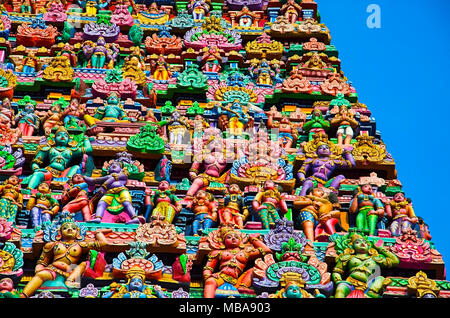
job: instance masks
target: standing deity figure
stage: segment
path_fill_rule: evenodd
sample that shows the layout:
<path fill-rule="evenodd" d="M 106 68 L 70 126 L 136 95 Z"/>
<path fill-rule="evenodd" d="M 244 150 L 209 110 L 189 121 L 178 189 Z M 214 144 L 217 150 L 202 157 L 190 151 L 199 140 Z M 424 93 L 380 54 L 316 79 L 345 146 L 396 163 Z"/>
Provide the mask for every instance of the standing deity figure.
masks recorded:
<path fill-rule="evenodd" d="M 303 129 L 305 132 L 309 134 L 309 141 L 313 140 L 313 136 L 316 134 L 325 134 L 329 130 L 331 125 L 329 121 L 323 118 L 323 115 L 321 110 L 317 108 L 315 109 L 314 109 L 311 115 L 311 119 L 304 124 Z"/>
<path fill-rule="evenodd" d="M 40 123 L 39 117 L 35 113 L 35 103 L 30 103 L 25 104 L 22 110 L 20 110 L 15 119 L 16 124 L 17 123 L 18 127 L 22 132 L 22 136 L 32 136 L 39 127 Z"/>
<path fill-rule="evenodd" d="M 383 217 L 385 212 L 385 207 L 381 200 L 376 197 L 373 191 L 371 184 L 362 185 L 360 189 L 353 199 L 350 204 L 349 213 L 357 213 L 356 220 L 356 226 L 358 230 L 368 232 L 371 236 L 375 235 L 376 230 L 376 226 L 379 218 Z"/>
<path fill-rule="evenodd" d="M 91 221 L 92 207 L 90 200 L 89 202 L 88 191 L 89 193 L 88 185 L 84 178 L 81 174 L 75 174 L 71 179 L 69 183 L 69 188 L 64 191 L 60 202 L 64 205 L 61 212 L 67 212 L 73 214 L 81 211 L 84 221 Z"/>
<path fill-rule="evenodd" d="M 52 197 L 50 187 L 47 183 L 43 182 L 38 186 L 37 190 L 38 192 L 32 195 L 27 204 L 27 210 L 29 210 L 31 214 L 31 218 L 32 228 L 40 227 L 43 222 L 50 222 L 53 217 L 58 213 L 60 207 L 58 201 Z"/>
<path fill-rule="evenodd" d="M 159 286 L 152 286 L 145 284 L 145 278 L 146 278 L 144 269 L 138 266 L 134 266 L 127 271 L 126 276 L 127 281 L 126 284 L 122 284 L 112 283 L 110 286 L 110 291 L 104 294 L 101 298 L 168 298 L 164 293 Z"/>
<path fill-rule="evenodd" d="M 258 192 L 254 199 L 252 204 L 254 211 L 256 211 L 261 219 L 264 229 L 268 229 L 271 227 L 275 226 L 276 221 L 281 219 L 279 212 L 281 212 L 284 216 L 288 211 L 287 204 L 278 191 L 275 184 L 272 180 L 267 180 L 264 184 L 263 191 Z"/>
<path fill-rule="evenodd" d="M 126 169 L 124 169 L 121 162 L 115 161 L 108 166 L 108 175 L 94 179 L 89 177 L 84 177 L 89 186 L 93 186 L 97 184 L 102 184 L 96 195 L 97 197 L 101 197 L 96 209 L 95 218 L 89 221 L 95 223 L 100 223 L 106 211 L 115 215 L 125 212 L 130 219 L 126 224 L 135 224 L 140 222 L 140 221 L 132 204 L 132 198 L 130 193 L 126 186 L 128 179 L 128 173 Z"/>
<path fill-rule="evenodd" d="M 403 232 L 413 227 L 413 223 L 414 224 L 418 223 L 418 219 L 415 214 L 411 203 L 405 196 L 403 192 L 397 192 L 394 196 L 392 200 L 385 206 L 386 213 L 388 218 L 392 220 L 392 222 L 389 228 L 393 236 L 401 236 Z"/>
<path fill-rule="evenodd" d="M 293 0 L 289 0 L 281 7 L 280 12 L 289 22 L 289 23 L 294 24 L 298 21 L 302 21 L 302 17 L 301 15 L 303 11 L 302 12 L 302 7 Z"/>
<path fill-rule="evenodd" d="M 305 145 L 306 155 L 307 157 L 299 171 L 298 176 L 302 184 L 302 188 L 300 192 L 300 196 L 305 196 L 309 190 L 315 188 L 319 185 L 329 188 L 336 192 L 338 191 L 340 184 L 345 178 L 345 176 L 341 175 L 331 178 L 335 170 L 339 168 L 353 168 L 356 164 L 352 152 L 349 148 L 343 149 L 343 155 L 341 155 L 342 151 L 339 147 L 329 142 L 327 136 L 322 134 L 318 135 L 314 135 L 314 140 L 309 142 Z"/>
<path fill-rule="evenodd" d="M 221 117 L 220 119 L 222 123 L 221 125 L 223 129 L 229 129 L 231 135 L 237 136 L 241 136 L 243 132 L 245 127 L 249 122 L 249 116 L 246 109 L 241 105 L 240 101 L 236 99 L 231 103 L 227 106 L 217 105 L 217 112 Z"/>
<path fill-rule="evenodd" d="M 273 128 L 278 129 L 279 134 L 278 140 L 279 144 L 283 149 L 288 150 L 295 147 L 295 142 L 298 137 L 298 132 L 294 124 L 289 120 L 287 116 L 283 116 L 279 122 L 273 120 L 273 114 L 268 112 L 268 119 L 267 124 L 268 128 L 273 129 Z"/>
<path fill-rule="evenodd" d="M 357 233 L 347 235 L 344 248 L 338 255 L 334 269 L 333 268 L 332 278 L 336 286 L 335 298 L 380 298 L 386 286 L 392 281 L 381 276 L 374 276 L 378 267 L 385 268 L 389 268 L 399 264 L 399 260 L 396 255 L 389 251 L 381 245 L 372 243 Z"/>
<path fill-rule="evenodd" d="M 184 139 L 188 135 L 190 126 L 186 118 L 181 116 L 181 115 L 178 111 L 174 111 L 168 120 L 161 121 L 158 125 L 161 126 L 167 126 L 168 133 L 169 137 L 169 145 L 185 145 Z"/>
<path fill-rule="evenodd" d="M 101 121 L 106 122 L 129 122 L 129 118 L 128 118 L 126 113 L 123 108 L 119 95 L 115 92 L 111 92 L 105 101 L 103 106 L 97 108 L 95 113 L 93 117 L 89 115 L 85 115 L 84 118 L 89 127 L 95 127 L 96 123 Z"/>
<path fill-rule="evenodd" d="M 238 289 L 249 290 L 252 283 L 253 267 L 244 272 L 250 262 L 271 252 L 270 248 L 263 243 L 258 237 L 259 233 L 248 236 L 238 230 L 225 226 L 220 228 L 216 231 L 218 236 L 212 244 L 211 244 L 212 238 L 209 236 L 210 245 L 213 245 L 213 250 L 209 253 L 207 262 L 203 269 L 203 277 L 205 282 L 204 293 L 204 298 L 214 298 L 216 295 L 216 290 L 225 284 L 229 284 Z"/>
<path fill-rule="evenodd" d="M 331 121 L 331 126 L 337 127 L 337 135 L 338 145 L 350 145 L 352 139 L 354 135 L 354 129 L 358 127 L 359 123 L 354 118 L 354 116 L 347 107 L 345 104 L 339 107 L 339 111 Z"/>
<path fill-rule="evenodd" d="M 163 55 L 160 55 L 157 60 L 154 66 L 153 78 L 155 83 L 167 83 L 171 75 L 171 73 L 169 70 L 169 66 L 167 62 L 165 60 Z"/>
<path fill-rule="evenodd" d="M 218 205 L 212 194 L 208 193 L 203 190 L 199 190 L 195 195 L 192 201 L 191 210 L 194 214 L 194 220 L 192 226 L 193 235 L 198 236 L 203 233 L 211 227 L 213 223 L 217 221 L 217 211 Z"/>
<path fill-rule="evenodd" d="M 196 20 L 201 20 L 205 17 L 206 17 L 210 9 L 210 5 L 208 0 L 190 0 L 188 4 L 188 9 L 191 13 L 195 21 Z"/>
<path fill-rule="evenodd" d="M 42 146 L 38 149 L 37 154 L 32 162 L 32 170 L 34 171 L 28 180 L 28 189 L 36 189 L 38 185 L 45 181 L 45 182 L 49 182 L 54 178 L 61 178 L 65 177 L 70 178 L 76 173 L 80 171 L 83 164 L 87 159 L 88 155 L 92 154 L 92 148 L 88 138 L 86 138 L 80 143 L 74 141 L 64 127 L 59 127 L 54 136 L 55 137 L 49 139 L 46 145 Z M 42 169 L 45 162 L 50 163 Z"/>
<path fill-rule="evenodd" d="M 332 193 L 328 196 L 322 188 L 316 188 L 304 197 L 300 197 L 294 201 L 294 207 L 300 210 L 300 212 L 296 221 L 300 224 L 307 239 L 314 241 L 317 237 L 319 235 L 324 232 L 329 235 L 336 233 L 335 225 L 339 222 L 340 212 L 336 208 L 339 204 L 336 196 Z"/>
<path fill-rule="evenodd" d="M 117 44 L 108 45 L 105 40 L 101 35 L 95 44 L 91 41 L 85 41 L 82 47 L 83 52 L 88 62 L 86 67 L 97 68 L 105 68 L 110 69 L 114 68 L 115 61 L 119 54 L 119 49 Z"/>
<path fill-rule="evenodd" d="M 227 163 L 223 140 L 221 136 L 221 131 L 216 128 L 209 128 L 204 131 L 199 148 L 194 149 L 194 161 L 191 166 L 189 174 L 192 184 L 186 194 L 185 199 L 189 201 L 192 200 L 193 196 L 201 189 L 208 187 L 211 182 L 225 183 L 228 178 L 228 173 L 222 175 Z M 199 170 L 203 167 L 204 172 L 199 174 Z"/>
<path fill-rule="evenodd" d="M 271 69 L 267 61 L 267 60 L 264 59 L 260 62 L 255 62 L 249 67 L 249 71 L 252 76 L 256 81 L 257 84 L 262 85 L 269 86 L 273 85 L 273 80 L 271 79 L 275 77 L 275 72 Z"/>
<path fill-rule="evenodd" d="M 21 210 L 23 206 L 23 197 L 21 193 L 20 181 L 17 176 L 13 175 L 6 180 L 0 187 L 0 218 L 4 219 L 8 222 L 15 224 L 17 212 Z"/>
<path fill-rule="evenodd" d="M 101 250 L 107 243 L 105 236 L 101 231 L 96 232 L 96 241 L 84 241 L 84 237 L 86 229 L 81 227 L 71 218 L 61 215 L 61 223 L 54 221 L 50 228 L 50 241 L 44 245 L 41 255 L 35 268 L 35 275 L 27 284 L 22 292 L 21 297 L 26 298 L 30 297 L 47 281 L 55 281 L 60 275 L 64 278 L 66 287 L 73 287 L 77 286 L 77 281 L 82 275 L 86 268 L 86 262 L 82 261 L 82 256 L 92 250 Z"/>
<path fill-rule="evenodd" d="M 231 224 L 240 229 L 244 229 L 244 223 L 245 219 L 249 216 L 249 212 L 247 208 L 244 203 L 244 197 L 241 191 L 238 184 L 231 184 L 228 189 L 226 194 L 224 198 L 224 207 L 219 210 L 220 225 L 229 225 Z"/>
<path fill-rule="evenodd" d="M 176 214 L 180 212 L 182 208 L 180 199 L 178 199 L 170 188 L 170 183 L 167 181 L 161 181 L 157 189 L 152 196 L 146 196 L 146 202 L 147 209 L 145 214 L 145 218 L 148 222 L 150 219 L 150 212 L 152 217 L 158 215 L 164 216 L 166 221 L 172 223 L 174 218 Z"/>

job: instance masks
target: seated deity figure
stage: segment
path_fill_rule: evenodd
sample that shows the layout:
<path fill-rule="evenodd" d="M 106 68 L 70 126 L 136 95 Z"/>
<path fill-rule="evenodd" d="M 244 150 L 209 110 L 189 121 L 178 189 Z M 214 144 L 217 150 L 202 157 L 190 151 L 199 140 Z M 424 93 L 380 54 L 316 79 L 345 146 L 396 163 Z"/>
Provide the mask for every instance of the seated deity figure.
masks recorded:
<path fill-rule="evenodd" d="M 61 215 L 59 220 L 55 220 L 49 228 L 49 240 L 42 249 L 42 253 L 35 268 L 35 276 L 27 283 L 20 296 L 23 298 L 31 297 L 46 281 L 55 281 L 59 277 L 63 278 L 67 287 L 73 287 L 80 284 L 76 282 L 83 274 L 86 268 L 86 262 L 82 260 L 82 256 L 89 252 L 91 249 L 96 250 L 101 250 L 107 243 L 104 233 L 112 230 L 100 230 L 96 232 L 96 241 L 84 241 L 85 231 L 70 217 L 66 215 Z"/>
<path fill-rule="evenodd" d="M 27 179 L 28 189 L 36 189 L 38 185 L 44 182 L 49 182 L 56 178 L 61 178 L 65 177 L 70 178 L 75 174 L 83 170 L 83 162 L 86 162 L 87 158 L 92 152 L 92 148 L 89 139 L 85 138 L 81 143 L 76 142 L 69 134 L 67 130 L 63 127 L 59 127 L 54 136 L 48 140 L 47 144 L 39 148 L 31 166 L 33 171 L 32 175 Z"/>
<path fill-rule="evenodd" d="M 97 122 L 129 122 L 129 118 L 127 117 L 126 113 L 123 108 L 119 95 L 115 92 L 111 92 L 108 96 L 104 103 L 104 105 L 96 109 L 96 111 L 93 117 L 89 115 L 85 115 L 84 118 L 89 127 L 94 127 Z"/>

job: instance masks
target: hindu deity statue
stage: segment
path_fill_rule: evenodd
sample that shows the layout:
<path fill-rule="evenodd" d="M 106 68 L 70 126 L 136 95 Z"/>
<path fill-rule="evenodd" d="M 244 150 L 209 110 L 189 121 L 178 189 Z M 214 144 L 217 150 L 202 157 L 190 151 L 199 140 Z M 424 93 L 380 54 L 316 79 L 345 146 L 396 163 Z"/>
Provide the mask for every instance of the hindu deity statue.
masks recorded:
<path fill-rule="evenodd" d="M 53 197 L 48 183 L 43 182 L 38 186 L 37 190 L 38 192 L 32 195 L 29 200 L 26 207 L 31 213 L 31 220 L 32 228 L 40 227 L 43 222 L 50 222 L 53 217 L 58 213 L 60 207 L 58 201 Z"/>
<path fill-rule="evenodd" d="M 282 289 L 273 295 L 270 295 L 269 298 L 300 298 L 298 299 L 307 298 L 326 298 L 325 295 L 321 294 L 316 288 L 315 292 L 315 296 L 312 295 L 304 289 L 306 283 L 303 278 L 301 274 L 293 272 L 287 272 L 282 274 L 280 282 Z"/>
<path fill-rule="evenodd" d="M 216 295 L 216 290 L 226 283 L 240 290 L 249 290 L 252 280 L 253 272 L 252 268 L 244 272 L 245 268 L 254 260 L 271 252 L 270 248 L 267 246 L 254 234 L 248 236 L 231 227 L 223 226 L 217 230 L 218 234 L 217 241 L 214 245 L 214 249 L 209 253 L 207 262 L 203 269 L 203 277 L 205 282 L 204 289 L 204 298 L 214 298 Z"/>
<path fill-rule="evenodd" d="M 155 83 L 167 83 L 171 75 L 171 73 L 169 69 L 169 66 L 165 60 L 164 56 L 160 55 L 157 60 L 154 66 L 153 77 Z"/>
<path fill-rule="evenodd" d="M 15 289 L 14 288 L 14 283 L 12 279 L 10 278 L 4 278 L 0 279 L 0 299 L 3 298 L 18 298 L 20 297 L 20 293 Z"/>
<path fill-rule="evenodd" d="M 12 128 L 15 124 L 15 115 L 14 110 L 11 105 L 9 98 L 5 98 L 0 105 L 0 145 L 15 144 L 22 134 L 21 130 L 18 128 Z"/>
<path fill-rule="evenodd" d="M 273 85 L 273 80 L 271 79 L 275 77 L 275 72 L 270 68 L 268 61 L 264 59 L 259 62 L 255 61 L 254 61 L 249 68 L 249 71 L 253 78 L 256 79 L 256 83 L 260 85 L 269 86 Z"/>
<path fill-rule="evenodd" d="M 65 127 L 76 126 L 80 126 L 84 125 L 83 119 L 85 115 L 85 105 L 80 103 L 80 101 L 78 97 L 73 96 L 71 99 L 69 104 L 65 109 L 63 113 L 62 119 Z"/>
<path fill-rule="evenodd" d="M 217 221 L 217 214 L 218 204 L 213 195 L 203 190 L 199 190 L 195 195 L 192 201 L 191 210 L 194 214 L 194 220 L 192 226 L 193 235 L 198 236 L 202 233 L 212 227 L 213 223 Z"/>
<path fill-rule="evenodd" d="M 96 123 L 101 121 L 108 122 L 129 122 L 129 118 L 128 118 L 126 113 L 123 108 L 120 98 L 119 94 L 115 92 L 110 92 L 106 100 L 105 101 L 103 106 L 97 108 L 95 113 L 93 117 L 89 115 L 85 115 L 84 118 L 89 127 L 95 127 Z"/>
<path fill-rule="evenodd" d="M 354 129 L 358 127 L 359 125 L 358 121 L 355 120 L 353 115 L 347 107 L 346 105 L 340 106 L 339 111 L 331 121 L 331 127 L 337 127 L 337 137 L 339 145 L 350 145 L 352 139 L 354 135 Z"/>
<path fill-rule="evenodd" d="M 62 211 L 74 214 L 81 211 L 84 221 L 90 221 L 92 212 L 92 205 L 89 199 L 88 194 L 89 191 L 87 182 L 86 182 L 81 174 L 75 174 L 71 179 L 69 183 L 69 188 L 64 191 L 61 198 L 61 202 L 64 206 L 63 205 Z"/>
<path fill-rule="evenodd" d="M 127 271 L 126 276 L 127 282 L 124 284 L 112 283 L 110 286 L 110 291 L 104 294 L 101 298 L 167 298 L 167 297 L 159 286 L 152 286 L 145 284 L 146 275 L 144 269 L 138 266 L 134 266 Z"/>
<path fill-rule="evenodd" d="M 45 135 L 49 136 L 51 132 L 54 127 L 62 125 L 61 118 L 62 120 L 63 113 L 61 104 L 57 103 L 55 103 L 51 106 L 50 110 L 47 111 L 44 116 L 40 117 L 41 122 L 43 122 L 43 126 Z"/>
<path fill-rule="evenodd" d="M 14 110 L 11 105 L 11 102 L 9 98 L 5 98 L 0 105 L 0 124 L 5 124 L 9 128 L 13 126 L 14 124 L 14 119 L 15 115 Z"/>
<path fill-rule="evenodd" d="M 362 236 L 356 233 L 352 233 L 347 236 L 344 243 L 344 249 L 338 256 L 336 260 L 336 264 L 333 270 L 332 278 L 336 286 L 335 298 L 380 298 L 386 286 L 392 282 L 388 279 L 381 276 L 374 276 L 378 267 L 385 268 L 389 268 L 399 264 L 399 260 L 396 255 L 389 251 L 381 245 L 372 243 Z"/>
<path fill-rule="evenodd" d="M 189 133 L 190 126 L 188 121 L 184 116 L 183 118 L 178 111 L 174 111 L 168 120 L 162 121 L 158 124 L 161 126 L 167 126 L 168 133 L 169 139 L 169 145 L 183 145 L 187 143 L 184 140 L 185 138 L 190 136 Z"/>
<path fill-rule="evenodd" d="M 6 220 L 15 224 L 17 212 L 21 210 L 23 206 L 23 197 L 21 193 L 20 181 L 17 176 L 13 175 L 6 180 L 0 187 L 0 217 Z"/>
<path fill-rule="evenodd" d="M 87 67 L 96 68 L 101 68 L 113 69 L 115 61 L 119 54 L 119 50 L 118 45 L 114 43 L 110 45 L 106 43 L 105 39 L 101 35 L 94 44 L 92 41 L 86 41 L 83 43 L 82 50 L 85 56 L 88 61 Z"/>
<path fill-rule="evenodd" d="M 379 218 L 383 217 L 385 212 L 385 208 L 383 202 L 375 196 L 371 184 L 363 184 L 360 188 L 354 197 L 350 204 L 349 213 L 357 213 L 356 220 L 356 226 L 358 230 L 365 231 L 369 233 L 369 235 L 375 235 L 376 230 L 376 226 Z"/>
<path fill-rule="evenodd" d="M 170 223 L 172 223 L 176 213 L 180 212 L 182 208 L 180 199 L 178 199 L 170 188 L 170 183 L 167 181 L 161 181 L 158 186 L 158 189 L 154 191 L 154 195 L 146 197 L 146 202 L 147 209 L 145 215 L 145 220 L 150 220 L 150 212 L 153 217 L 158 214 L 164 216 L 166 220 Z"/>
<path fill-rule="evenodd" d="M 240 229 L 244 228 L 244 223 L 245 219 L 249 216 L 249 212 L 247 207 L 245 206 L 243 194 L 238 184 L 231 184 L 228 188 L 225 196 L 224 197 L 224 207 L 219 210 L 219 217 L 221 225 L 227 225 L 232 224 L 236 227 Z"/>
<path fill-rule="evenodd" d="M 193 139 L 200 138 L 200 140 L 203 134 L 203 133 L 206 129 L 210 128 L 210 124 L 205 119 L 202 115 L 196 115 L 193 120 L 188 121 L 193 130 L 192 135 Z"/>
<path fill-rule="evenodd" d="M 190 169 L 189 174 L 192 184 L 185 196 L 185 200 L 192 200 L 193 197 L 200 189 L 208 187 L 211 182 L 225 183 L 228 178 L 228 173 L 222 174 L 227 164 L 227 155 L 224 151 L 224 143 L 221 135 L 221 131 L 216 128 L 209 128 L 205 130 L 201 140 L 202 144 L 199 149 L 195 149 L 194 160 Z M 203 167 L 204 172 L 199 174 L 199 170 Z"/>
<path fill-rule="evenodd" d="M 314 241 L 316 237 L 315 228 L 316 226 L 317 234 L 319 234 L 320 230 L 325 231 L 329 235 L 336 233 L 335 226 L 339 219 L 340 215 L 340 211 L 336 209 L 339 204 L 336 195 L 331 192 L 328 196 L 322 188 L 314 188 L 304 197 L 300 197 L 294 201 L 294 207 L 300 210 L 300 212 L 296 221 L 302 228 L 307 239 Z M 321 225 L 319 229 L 319 224 Z"/>
<path fill-rule="evenodd" d="M 55 178 L 70 178 L 76 173 L 82 170 L 83 164 L 88 160 L 88 156 L 92 153 L 92 148 L 89 139 L 85 138 L 81 143 L 76 142 L 69 134 L 67 130 L 63 127 L 59 127 L 55 133 L 54 137 L 48 139 L 47 144 L 39 148 L 31 166 L 33 173 L 27 180 L 29 189 L 36 189 L 38 185 L 45 181 L 48 182 Z M 48 162 L 47 166 L 43 165 Z"/>
<path fill-rule="evenodd" d="M 17 123 L 18 127 L 22 132 L 22 136 L 31 136 L 38 130 L 40 123 L 39 118 L 35 112 L 35 101 L 34 104 L 30 102 L 31 103 L 26 103 L 23 107 L 19 112 L 15 118 L 15 122 Z"/>
<path fill-rule="evenodd" d="M 100 189 L 97 191 L 96 196 L 100 198 L 96 209 L 95 218 L 89 221 L 95 223 L 100 223 L 106 211 L 112 214 L 117 215 L 123 212 L 127 214 L 130 219 L 126 224 L 132 224 L 139 223 L 140 221 L 132 204 L 132 197 L 126 185 L 128 180 L 128 172 L 119 161 L 114 161 L 109 166 L 107 171 L 108 175 L 94 179 L 89 177 L 83 177 L 91 188 L 97 184 L 102 184 Z"/>
<path fill-rule="evenodd" d="M 279 122 L 273 120 L 273 114 L 268 112 L 268 119 L 267 124 L 268 128 L 273 129 L 278 129 L 279 135 L 278 140 L 280 145 L 283 149 L 288 150 L 292 149 L 298 137 L 298 131 L 294 124 L 291 122 L 287 116 L 283 116 Z"/>
<path fill-rule="evenodd" d="M 33 73 L 39 70 L 39 60 L 36 56 L 34 51 L 29 51 L 29 52 L 26 58 L 24 58 L 22 62 L 22 66 L 20 70 L 19 71 L 23 72 L 28 74 Z"/>
<path fill-rule="evenodd" d="M 250 119 L 246 109 L 241 105 L 240 101 L 236 99 L 231 103 L 226 106 L 220 105 L 216 105 L 217 111 L 220 117 L 219 120 L 223 129 L 228 129 L 231 135 L 235 136 L 239 138 L 242 134 L 246 125 L 248 124 Z"/>
<path fill-rule="evenodd" d="M 22 292 L 21 297 L 26 298 L 30 297 L 47 281 L 53 281 L 60 277 L 64 278 L 66 287 L 77 286 L 77 281 L 85 271 L 86 267 L 86 262 L 82 261 L 82 256 L 91 250 L 101 250 L 107 243 L 104 233 L 109 230 L 96 231 L 96 241 L 84 241 L 84 237 L 86 229 L 81 227 L 71 218 L 61 214 L 60 220 L 55 220 L 51 226 L 47 229 L 51 240 L 42 247 L 42 253 L 35 268 L 35 275 L 27 284 Z"/>
<path fill-rule="evenodd" d="M 302 184 L 302 188 L 300 192 L 300 196 L 304 196 L 308 193 L 309 189 L 315 188 L 319 185 L 329 188 L 336 192 L 338 191 L 340 184 L 345 178 L 342 174 L 332 178 L 331 177 L 337 168 L 353 168 L 356 164 L 350 149 L 349 148 L 343 149 L 343 155 L 340 155 L 342 151 L 339 147 L 329 142 L 327 136 L 321 134 L 319 135 L 314 135 L 314 140 L 309 142 L 305 147 L 307 151 L 307 157 L 299 171 L 298 176 Z"/>
<path fill-rule="evenodd" d="M 190 0 L 188 4 L 188 8 L 189 12 L 193 15 L 194 20 L 201 20 L 205 17 L 206 17 L 210 10 L 210 4 L 208 0 Z"/>
<path fill-rule="evenodd" d="M 216 73 L 220 72 L 221 68 L 220 63 L 222 62 L 222 58 L 219 49 L 215 46 L 213 47 L 205 47 L 203 50 L 204 52 L 202 57 L 201 58 L 202 63 L 204 64 L 202 68 L 203 72 L 211 72 Z"/>
<path fill-rule="evenodd" d="M 20 13 L 32 13 L 32 7 L 30 1 L 31 0 L 23 0 L 25 1 L 21 4 L 20 9 Z"/>
<path fill-rule="evenodd" d="M 303 129 L 305 132 L 309 134 L 309 138 L 310 142 L 312 140 L 314 135 L 317 134 L 324 134 L 329 130 L 331 125 L 329 121 L 323 118 L 323 115 L 321 110 L 317 108 L 315 109 L 314 109 L 311 115 L 311 119 L 304 124 Z"/>
<path fill-rule="evenodd" d="M 267 180 L 264 184 L 263 191 L 258 192 L 254 199 L 252 204 L 254 211 L 258 213 L 258 214 L 261 219 L 264 229 L 268 229 L 274 226 L 276 221 L 281 219 L 279 213 L 280 211 L 284 216 L 288 211 L 287 206 L 285 201 L 277 189 L 275 183 L 271 180 Z"/>
<path fill-rule="evenodd" d="M 393 236 L 401 236 L 403 232 L 413 227 L 413 223 L 414 224 L 418 223 L 418 219 L 415 214 L 411 203 L 405 196 L 403 192 L 397 192 L 393 197 L 393 198 L 385 207 L 387 217 L 392 220 L 392 222 L 389 228 Z"/>
<path fill-rule="evenodd" d="M 65 43 L 61 50 L 57 53 L 57 56 L 66 56 L 70 62 L 70 63 L 72 67 L 76 67 L 77 65 L 78 60 L 77 56 L 73 50 L 72 46 L 68 43 Z"/>
<path fill-rule="evenodd" d="M 284 16 L 291 24 L 295 24 L 297 21 L 301 21 L 302 19 L 302 7 L 293 0 L 289 0 L 280 8 L 280 13 L 284 15 Z"/>

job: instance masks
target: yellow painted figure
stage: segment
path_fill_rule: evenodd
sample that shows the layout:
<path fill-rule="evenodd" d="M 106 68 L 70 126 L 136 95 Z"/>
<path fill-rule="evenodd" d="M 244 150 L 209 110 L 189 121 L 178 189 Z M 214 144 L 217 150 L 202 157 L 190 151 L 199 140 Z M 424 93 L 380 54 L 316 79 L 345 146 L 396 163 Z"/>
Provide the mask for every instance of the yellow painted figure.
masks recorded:
<path fill-rule="evenodd" d="M 57 280 L 58 275 L 65 277 L 65 284 L 69 287 L 73 287 L 77 286 L 76 280 L 83 274 L 86 267 L 86 262 L 81 262 L 82 256 L 91 249 L 100 250 L 106 243 L 106 239 L 102 231 L 96 232 L 96 241 L 91 242 L 83 241 L 80 233 L 80 228 L 75 221 L 70 219 L 60 225 L 55 241 L 49 242 L 44 245 L 41 255 L 35 268 L 35 275 L 28 283 L 22 291 L 21 297 L 26 298 L 31 296 L 47 281 Z"/>

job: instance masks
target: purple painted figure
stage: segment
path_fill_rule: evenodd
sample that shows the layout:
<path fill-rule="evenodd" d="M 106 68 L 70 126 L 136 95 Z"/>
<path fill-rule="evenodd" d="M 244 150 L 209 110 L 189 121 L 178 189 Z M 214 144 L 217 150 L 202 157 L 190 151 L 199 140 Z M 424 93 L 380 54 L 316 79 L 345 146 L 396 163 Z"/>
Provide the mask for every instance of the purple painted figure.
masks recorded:
<path fill-rule="evenodd" d="M 306 160 L 299 171 L 298 176 L 303 186 L 300 193 L 300 196 L 305 196 L 309 190 L 315 188 L 320 184 L 331 189 L 336 192 L 338 191 L 340 184 L 346 177 L 342 175 L 339 175 L 331 179 L 330 179 L 334 172 L 338 168 L 351 168 L 355 166 L 355 161 L 351 152 L 352 148 L 344 148 L 343 159 L 335 159 L 331 158 L 332 154 L 330 147 L 327 144 L 323 143 L 317 147 L 316 153 L 319 158 L 310 158 Z M 309 175 L 309 177 L 305 176 Z"/>
<path fill-rule="evenodd" d="M 89 222 L 100 223 L 106 211 L 112 214 L 117 215 L 124 212 L 131 218 L 126 224 L 135 224 L 140 222 L 132 204 L 132 199 L 129 191 L 126 187 L 128 176 L 123 170 L 123 168 L 120 162 L 115 161 L 108 167 L 108 175 L 94 179 L 89 177 L 85 177 L 86 182 L 88 183 L 90 187 L 96 184 L 103 184 L 95 196 L 102 196 L 97 206 L 95 218 Z"/>

